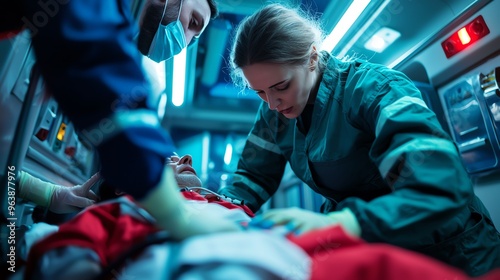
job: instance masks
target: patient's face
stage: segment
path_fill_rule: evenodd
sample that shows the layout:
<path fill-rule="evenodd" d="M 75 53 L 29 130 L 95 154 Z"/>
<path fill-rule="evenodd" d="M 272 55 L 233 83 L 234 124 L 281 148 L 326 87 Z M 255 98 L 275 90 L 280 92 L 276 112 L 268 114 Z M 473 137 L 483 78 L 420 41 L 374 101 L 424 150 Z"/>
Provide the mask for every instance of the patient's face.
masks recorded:
<path fill-rule="evenodd" d="M 201 181 L 198 177 L 195 171 L 192 166 L 192 157 L 189 155 L 185 155 L 181 157 L 179 156 L 173 156 L 167 159 L 167 164 L 173 167 L 175 175 L 176 180 L 180 188 L 189 187 L 201 187 L 202 185 Z"/>

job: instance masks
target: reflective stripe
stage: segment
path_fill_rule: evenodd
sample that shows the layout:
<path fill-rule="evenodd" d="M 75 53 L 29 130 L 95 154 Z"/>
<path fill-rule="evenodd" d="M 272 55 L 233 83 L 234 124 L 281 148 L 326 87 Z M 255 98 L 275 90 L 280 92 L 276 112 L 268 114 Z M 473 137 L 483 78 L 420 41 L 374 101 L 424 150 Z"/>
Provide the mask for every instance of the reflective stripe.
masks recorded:
<path fill-rule="evenodd" d="M 382 111 L 377 123 L 376 128 L 376 136 L 379 136 L 379 134 L 382 129 L 385 122 L 395 114 L 408 107 L 416 104 L 426 108 L 428 108 L 424 101 L 418 98 L 409 96 L 406 96 L 399 99 L 393 103 L 385 107 Z"/>
<path fill-rule="evenodd" d="M 247 189 L 243 187 L 242 190 L 250 194 L 253 198 L 255 194 L 263 201 L 261 202 L 256 201 L 258 202 L 256 203 L 263 203 L 269 199 L 270 195 L 265 188 L 261 187 L 261 186 L 256 184 L 251 180 L 247 177 L 236 174 L 235 174 L 233 178 L 233 185 L 240 187 L 245 186 L 249 189 Z M 250 192 L 253 190 L 254 194 Z"/>
<path fill-rule="evenodd" d="M 87 129 L 82 130 L 80 135 L 95 146 L 98 146 L 108 140 L 125 130 L 132 127 L 146 127 L 159 128 L 160 126 L 159 120 L 157 114 L 151 110 L 141 109 L 140 110 L 126 111 L 117 111 L 112 117 L 103 119 L 97 124 Z"/>
<path fill-rule="evenodd" d="M 428 156 L 434 152 L 442 152 L 446 153 L 455 154 L 456 152 L 456 148 L 453 143 L 449 141 L 444 139 L 434 138 L 426 138 L 424 139 L 415 139 L 391 151 L 381 162 L 379 167 L 382 177 L 386 177 L 389 171 L 398 160 L 402 154 L 407 153 L 413 153 L 414 157 L 405 158 L 405 160 L 409 161 L 421 159 L 419 156 Z"/>
<path fill-rule="evenodd" d="M 257 146 L 269 151 L 277 154 L 281 154 L 280 147 L 275 144 L 271 142 L 265 140 L 253 134 L 250 134 L 247 140 Z"/>

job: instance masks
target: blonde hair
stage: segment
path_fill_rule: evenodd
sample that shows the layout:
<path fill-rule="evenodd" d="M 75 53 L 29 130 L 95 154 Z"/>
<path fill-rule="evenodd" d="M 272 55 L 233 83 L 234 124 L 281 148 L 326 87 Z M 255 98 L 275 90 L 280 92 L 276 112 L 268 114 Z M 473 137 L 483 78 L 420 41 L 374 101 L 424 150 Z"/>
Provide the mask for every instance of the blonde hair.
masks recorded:
<path fill-rule="evenodd" d="M 240 24 L 235 35 L 230 55 L 230 62 L 232 71 L 231 76 L 235 84 L 246 88 L 246 83 L 242 73 L 241 68 L 256 63 L 264 62 L 269 63 L 284 64 L 294 66 L 305 65 L 309 62 L 312 45 L 316 46 L 319 57 L 318 61 L 320 69 L 324 68 L 324 60 L 322 57 L 329 54 L 319 51 L 324 36 L 318 23 L 304 12 L 298 8 L 290 8 L 286 7 L 281 4 L 271 4 L 264 7 L 254 14 L 244 19 Z"/>

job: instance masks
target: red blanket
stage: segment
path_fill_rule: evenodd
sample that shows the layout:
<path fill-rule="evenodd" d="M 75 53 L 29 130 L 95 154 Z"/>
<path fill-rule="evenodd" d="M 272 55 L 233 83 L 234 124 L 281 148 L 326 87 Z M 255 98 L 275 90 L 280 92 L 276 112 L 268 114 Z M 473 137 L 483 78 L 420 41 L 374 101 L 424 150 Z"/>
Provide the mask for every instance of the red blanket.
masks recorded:
<path fill-rule="evenodd" d="M 418 280 L 471 279 L 463 272 L 431 258 L 387 244 L 370 244 L 346 234 L 340 226 L 334 226 L 296 236 L 288 236 L 289 240 L 304 250 L 312 258 L 312 265 L 310 279 L 357 279 L 368 280 L 372 279 L 391 280 Z M 139 208 L 131 200 L 125 203 L 121 202 L 113 202 L 92 207 L 87 209 L 68 222 L 60 226 L 59 231 L 49 236 L 34 246 L 29 254 L 27 275 L 32 267 L 45 252 L 64 246 L 75 245 L 91 249 L 97 253 L 104 267 L 133 245 L 143 240 L 148 235 L 159 230 L 153 224 L 142 218 L 134 208 Z M 488 280 L 500 280 L 500 269 L 479 279 Z M 193 194 L 185 196 L 190 199 L 200 200 L 199 196 Z M 249 209 L 243 209 L 253 214 Z M 224 206 L 226 203 L 218 203 Z"/>

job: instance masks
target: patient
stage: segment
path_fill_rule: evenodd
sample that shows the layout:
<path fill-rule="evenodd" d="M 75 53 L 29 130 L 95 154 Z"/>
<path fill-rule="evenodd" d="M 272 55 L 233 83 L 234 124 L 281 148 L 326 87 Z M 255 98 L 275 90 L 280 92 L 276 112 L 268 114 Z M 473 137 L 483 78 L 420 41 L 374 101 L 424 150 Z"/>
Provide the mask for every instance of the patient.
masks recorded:
<path fill-rule="evenodd" d="M 340 226 L 331 226 L 298 236 L 286 231 L 261 230 L 246 227 L 246 231 L 214 234 L 190 238 L 181 243 L 169 242 L 150 246 L 138 254 L 131 255 L 128 263 L 112 270 L 108 278 L 151 279 L 219 279 L 223 275 L 229 279 L 415 279 L 470 279 L 463 272 L 422 255 L 385 244 L 369 244 L 349 235 Z M 89 207 L 67 223 L 60 226 L 59 230 L 35 245 L 30 252 L 26 279 L 93 279 L 130 248 L 146 240 L 150 236 L 160 232 L 154 224 L 153 218 L 128 196 L 120 196 Z M 199 211 L 207 212 L 222 219 L 229 219 L 244 226 L 253 214 L 246 206 L 233 204 L 214 194 L 208 198 L 191 189 L 202 185 L 192 166 L 192 158 L 187 155 L 182 157 L 172 157 L 168 163 L 174 168 L 177 180 L 184 196 L 190 200 L 190 205 Z M 500 279 L 500 270 L 485 276 L 481 279 Z"/>
<path fill-rule="evenodd" d="M 250 217 L 254 217 L 253 211 L 251 210 L 240 201 L 223 196 L 202 187 L 202 183 L 192 165 L 193 161 L 191 154 L 182 156 L 175 155 L 170 157 L 166 160 L 166 164 L 171 166 L 174 170 L 174 176 L 182 194 L 187 200 L 201 201 L 218 204 L 230 209 L 241 209 Z M 116 198 L 126 194 L 103 182 L 100 186 L 98 191 L 101 201 Z"/>
<path fill-rule="evenodd" d="M 154 226 L 154 219 L 145 211 L 137 205 L 133 198 L 113 187 L 105 181 L 100 185 L 98 192 L 101 203 L 88 207 L 71 220 L 59 226 L 58 231 L 33 247 L 30 251 L 28 259 L 28 274 L 31 278 L 42 279 L 92 279 L 101 271 L 101 267 L 106 265 L 129 247 L 142 241 L 147 236 L 160 230 Z M 202 187 L 202 183 L 192 165 L 192 157 L 188 155 L 180 156 L 175 155 L 167 159 L 166 163 L 172 167 L 182 195 L 188 200 L 188 205 L 196 211 L 208 212 L 222 219 L 227 219 L 246 227 L 254 213 L 247 207 L 240 202 L 235 203 L 227 198 Z M 33 259 L 40 259 L 41 266 L 36 267 L 32 273 Z M 51 227 L 51 232 L 56 231 L 55 227 Z M 90 249 L 79 249 L 79 247 L 85 247 Z M 83 268 L 86 273 L 81 273 Z"/>

